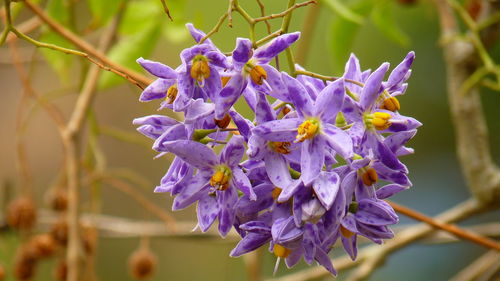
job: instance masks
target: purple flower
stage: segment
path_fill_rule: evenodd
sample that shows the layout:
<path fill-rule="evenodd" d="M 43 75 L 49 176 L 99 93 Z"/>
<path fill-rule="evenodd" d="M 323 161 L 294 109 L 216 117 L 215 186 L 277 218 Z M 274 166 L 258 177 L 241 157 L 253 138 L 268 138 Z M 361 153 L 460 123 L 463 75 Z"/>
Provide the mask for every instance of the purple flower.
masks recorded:
<path fill-rule="evenodd" d="M 346 132 L 338 128 L 333 124 L 338 113 L 341 108 L 345 93 L 343 78 L 330 84 L 319 93 L 316 102 L 312 100 L 307 92 L 302 85 L 293 78 L 283 73 L 283 76 L 288 88 L 290 99 L 292 100 L 297 112 L 297 117 L 286 118 L 267 122 L 256 127 L 253 131 L 253 133 L 269 141 L 278 142 L 301 142 L 301 156 L 300 169 L 302 174 L 301 179 L 307 186 L 318 176 L 325 162 L 325 147 L 329 147 L 346 159 L 352 157 L 352 143 L 351 139 Z"/>

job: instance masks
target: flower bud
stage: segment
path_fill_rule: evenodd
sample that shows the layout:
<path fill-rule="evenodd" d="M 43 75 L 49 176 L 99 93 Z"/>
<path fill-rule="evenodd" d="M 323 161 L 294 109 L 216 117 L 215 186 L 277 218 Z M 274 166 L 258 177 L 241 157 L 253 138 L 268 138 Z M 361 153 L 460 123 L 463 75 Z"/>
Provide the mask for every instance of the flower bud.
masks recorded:
<path fill-rule="evenodd" d="M 308 201 L 308 202 L 302 204 L 302 218 L 301 218 L 303 222 L 309 222 L 316 223 L 319 221 L 326 211 L 326 210 L 322 205 L 318 199 L 314 198 L 313 199 Z"/>
<path fill-rule="evenodd" d="M 34 203 L 30 198 L 26 197 L 19 197 L 10 203 L 7 210 L 7 221 L 8 225 L 16 229 L 21 230 L 26 230 L 30 229 L 34 226 L 36 219 L 36 209 Z"/>
<path fill-rule="evenodd" d="M 131 275 L 136 279 L 140 280 L 144 280 L 152 276 L 155 270 L 157 262 L 156 256 L 148 249 L 139 249 L 132 254 L 129 259 L 129 267 L 131 271 Z"/>
<path fill-rule="evenodd" d="M 230 115 L 226 113 L 222 119 L 214 119 L 215 124 L 220 128 L 224 129 L 227 128 L 231 121 L 231 119 Z"/>

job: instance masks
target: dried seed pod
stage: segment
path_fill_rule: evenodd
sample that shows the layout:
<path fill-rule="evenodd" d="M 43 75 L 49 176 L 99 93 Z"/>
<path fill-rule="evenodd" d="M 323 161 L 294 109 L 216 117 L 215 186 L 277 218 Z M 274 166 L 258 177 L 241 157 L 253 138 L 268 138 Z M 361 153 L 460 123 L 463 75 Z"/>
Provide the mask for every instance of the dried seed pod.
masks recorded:
<path fill-rule="evenodd" d="M 54 278 L 58 281 L 63 281 L 67 280 L 67 274 L 68 270 L 66 261 L 65 259 L 61 259 L 56 267 L 55 266 L 54 273 Z"/>
<path fill-rule="evenodd" d="M 6 275 L 6 271 L 4 266 L 1 263 L 0 265 L 0 281 L 6 280 L 5 279 Z"/>
<path fill-rule="evenodd" d="M 57 248 L 57 244 L 52 235 L 48 234 L 40 234 L 33 237 L 30 242 L 31 246 L 33 247 L 38 258 L 44 258 L 52 256 L 55 252 Z"/>
<path fill-rule="evenodd" d="M 62 246 L 66 246 L 67 245 L 68 237 L 68 228 L 66 220 L 62 218 L 54 224 L 51 229 L 50 234 L 57 243 Z"/>
<path fill-rule="evenodd" d="M 36 209 L 34 203 L 30 198 L 26 197 L 19 197 L 11 202 L 8 207 L 7 212 L 7 222 L 9 226 L 16 229 L 23 230 L 27 230 L 32 228 L 36 220 Z"/>
<path fill-rule="evenodd" d="M 13 273 L 15 278 L 20 281 L 29 280 L 33 277 L 36 267 L 38 259 L 35 249 L 31 245 L 27 244 L 29 245 L 25 245 L 18 249 L 17 255 L 14 264 L 14 268 Z"/>
<path fill-rule="evenodd" d="M 132 275 L 135 279 L 140 280 L 144 280 L 152 276 L 156 268 L 157 260 L 156 256 L 147 248 L 141 248 L 132 253 L 132 254 L 129 258 L 129 267 Z"/>
<path fill-rule="evenodd" d="M 53 210 L 58 212 L 62 212 L 66 211 L 68 204 L 67 192 L 61 188 L 58 188 L 53 194 L 50 201 L 50 205 Z"/>
<path fill-rule="evenodd" d="M 86 253 L 90 255 L 94 253 L 96 247 L 97 237 L 97 232 L 95 228 L 88 227 L 84 227 L 82 234 L 82 237 L 83 247 Z"/>

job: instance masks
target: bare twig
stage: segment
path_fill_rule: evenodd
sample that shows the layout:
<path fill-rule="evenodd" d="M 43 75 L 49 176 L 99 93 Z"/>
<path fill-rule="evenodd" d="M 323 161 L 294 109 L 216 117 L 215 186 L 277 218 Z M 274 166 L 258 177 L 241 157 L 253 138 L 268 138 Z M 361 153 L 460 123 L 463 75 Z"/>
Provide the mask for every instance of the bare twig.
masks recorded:
<path fill-rule="evenodd" d="M 212 30 L 207 33 L 199 42 L 199 44 L 201 44 L 206 41 L 209 37 L 216 33 L 222 25 L 224 21 L 228 16 L 228 13 L 224 13 L 219 19 L 217 23 L 212 29 Z"/>
<path fill-rule="evenodd" d="M 40 27 L 42 23 L 38 17 L 33 17 L 20 24 L 16 27 L 21 33 L 26 34 L 31 32 L 35 30 L 39 27 Z M 7 35 L 6 41 L 7 43 L 17 39 L 16 35 L 12 33 L 11 33 Z"/>
<path fill-rule="evenodd" d="M 133 83 L 142 87 L 151 83 L 152 80 L 140 74 L 121 65 L 115 63 L 108 59 L 106 55 L 82 39 L 77 35 L 68 30 L 48 16 L 41 8 L 29 1 L 24 1 L 25 5 L 32 11 L 45 23 L 57 33 L 82 50 L 87 53 L 77 54 L 88 59 L 92 62 L 99 65 L 103 69 L 110 71 L 123 77 Z M 99 61 L 98 61 L 90 56 L 96 57 Z M 100 60 L 103 63 L 99 63 Z"/>
<path fill-rule="evenodd" d="M 233 23 L 232 12 L 234 8 L 234 0 L 229 0 L 229 3 L 227 12 L 228 22 L 228 26 L 232 28 L 233 27 Z"/>
<path fill-rule="evenodd" d="M 162 4 L 164 10 L 167 15 L 172 22 L 173 20 L 173 19 L 171 15 L 168 7 L 166 3 L 166 0 L 160 0 Z"/>
<path fill-rule="evenodd" d="M 482 246 L 500 251 L 500 243 L 495 241 L 479 235 L 470 231 L 467 231 L 455 225 L 444 223 L 437 221 L 430 217 L 394 202 L 390 201 L 389 204 L 398 212 L 417 220 L 428 224 L 436 228 L 443 230 L 452 234 L 460 238 L 471 241 Z"/>
<path fill-rule="evenodd" d="M 256 1 L 259 6 L 261 12 L 261 16 L 264 17 L 265 15 L 265 7 L 263 3 L 262 4 L 261 0 L 256 0 Z M 265 22 L 268 34 L 271 34 L 271 26 L 268 20 L 263 21 Z"/>
<path fill-rule="evenodd" d="M 270 15 L 257 18 L 254 18 L 253 21 L 256 22 L 266 21 L 272 19 L 284 17 L 288 16 L 294 10 L 301 7 L 306 6 L 310 4 L 314 4 L 318 3 L 314 0 L 310 0 L 305 2 L 294 4 L 284 11 L 280 13 Z"/>
<path fill-rule="evenodd" d="M 448 281 L 468 281 L 473 280 L 493 266 L 500 263 L 500 252 L 492 250 L 486 253 L 480 257 L 472 263 L 463 269 L 459 272 L 452 278 Z"/>

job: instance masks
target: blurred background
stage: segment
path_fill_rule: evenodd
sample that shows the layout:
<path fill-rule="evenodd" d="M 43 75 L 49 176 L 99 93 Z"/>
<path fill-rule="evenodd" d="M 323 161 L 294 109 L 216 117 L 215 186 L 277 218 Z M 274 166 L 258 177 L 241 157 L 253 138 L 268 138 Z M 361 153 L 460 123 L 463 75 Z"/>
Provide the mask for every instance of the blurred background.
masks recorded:
<path fill-rule="evenodd" d="M 303 30 L 305 22 L 316 21 L 303 37 L 308 43 L 299 42 L 292 48 L 300 63 L 308 70 L 326 75 L 340 76 L 350 52 L 357 54 L 363 69 L 375 68 L 387 60 L 395 67 L 411 49 L 417 53 L 407 93 L 400 100 L 402 114 L 414 117 L 424 124 L 410 144 L 416 153 L 403 158 L 409 169 L 413 187 L 395 197 L 395 201 L 432 216 L 465 200 L 470 196 L 458 165 L 445 88 L 445 71 L 439 42 L 439 25 L 434 7 L 429 1 L 377 0 L 351 0 L 343 2 L 362 17 L 362 24 L 357 24 L 335 13 L 326 1 L 298 9 L 293 14 L 290 31 Z M 0 184 L 4 189 L 0 203 L 3 211 L 7 198 L 14 198 L 19 189 L 19 176 L 15 142 L 20 138 L 25 141 L 27 160 L 31 170 L 37 207 L 48 210 L 48 198 L 62 166 L 62 144 L 55 126 L 47 114 L 31 101 L 22 103 L 25 121 L 23 129 L 19 129 L 17 119 L 23 89 L 12 63 L 12 55 L 8 45 L 0 47 L 0 78 L 1 92 L 0 115 Z M 90 124 L 98 127 L 99 133 L 94 139 L 103 155 L 106 168 L 113 171 L 136 174 L 142 181 L 133 188 L 169 213 L 172 199 L 168 194 L 154 194 L 153 189 L 167 170 L 171 157 L 153 158 L 156 154 L 150 149 L 151 143 L 136 132 L 131 120 L 137 117 L 157 113 L 158 102 L 140 103 L 138 99 L 141 90 L 112 73 L 102 73 Z M 190 22 L 207 33 L 227 9 L 227 1 L 167 0 L 174 22 L 170 21 L 164 13 L 159 0 L 131 0 L 127 5 L 115 44 L 108 53 L 110 59 L 146 74 L 134 62 L 139 57 L 160 61 L 175 68 L 180 62 L 180 50 L 195 44 L 183 24 Z M 227 255 L 238 240 L 231 238 L 223 239 L 206 236 L 186 237 L 150 237 L 151 249 L 158 258 L 156 272 L 150 280 L 232 280 L 248 280 L 243 258 L 231 258 Z M 484 248 L 465 242 L 434 245 L 417 243 L 392 255 L 370 280 L 400 281 L 429 280 L 446 280 L 485 252 Z M 55 104 L 69 117 L 88 66 L 87 60 L 49 50 L 41 50 L 18 40 L 18 50 L 37 94 Z M 67 0 L 39 1 L 54 18 L 82 34 L 86 40 L 97 46 L 99 36 L 117 10 L 119 0 L 72 1 L 72 14 L 68 11 Z M 132 280 L 127 261 L 130 255 L 140 245 L 140 237 L 112 237 L 103 234 L 97 241 L 95 267 L 99 280 Z M 123 191 L 103 184 L 98 190 L 101 197 L 98 208 L 102 214 L 138 220 L 157 221 L 155 217 Z M 497 163 L 500 159 L 499 92 L 484 90 L 481 94 L 489 127 L 492 154 Z M 233 28 L 224 24 L 211 40 L 224 52 L 233 50 L 236 37 L 248 37 L 248 26 L 238 14 L 233 14 Z M 0 231 L 0 262 L 10 268 L 20 237 L 11 231 Z M 43 26 L 30 35 L 42 41 L 75 48 Z M 53 269 L 57 261 L 53 259 L 41 263 L 34 280 L 53 280 Z M 288 2 L 284 0 L 263 0 L 267 14 L 284 11 Z M 275 256 L 263 250 L 262 274 L 271 277 Z M 500 213 L 494 212 L 465 221 L 463 225 L 499 221 Z M 192 222 L 196 220 L 195 208 L 173 213 L 177 221 Z M 84 185 L 82 212 L 92 212 L 90 198 L 94 189 Z M 256 0 L 241 0 L 240 4 L 255 17 L 261 16 Z M 12 7 L 20 10 L 15 23 L 30 19 L 33 15 L 16 2 Z M 303 262 L 291 271 L 281 267 L 276 276 L 306 268 Z M 267 35 L 265 23 L 257 24 L 258 38 Z M 500 46 L 498 42 L 491 53 L 496 60 L 500 59 Z M 281 20 L 270 20 L 273 31 L 280 27 Z M 341 248 L 332 250 L 332 258 L 344 255 Z M 400 225 L 416 223 L 402 215 Z M 280 58 L 281 70 L 288 70 L 285 58 Z M 342 280 L 348 274 L 344 270 L 337 279 Z M 246 108 L 240 102 L 238 108 Z M 14 280 L 9 274 L 6 280 Z"/>

